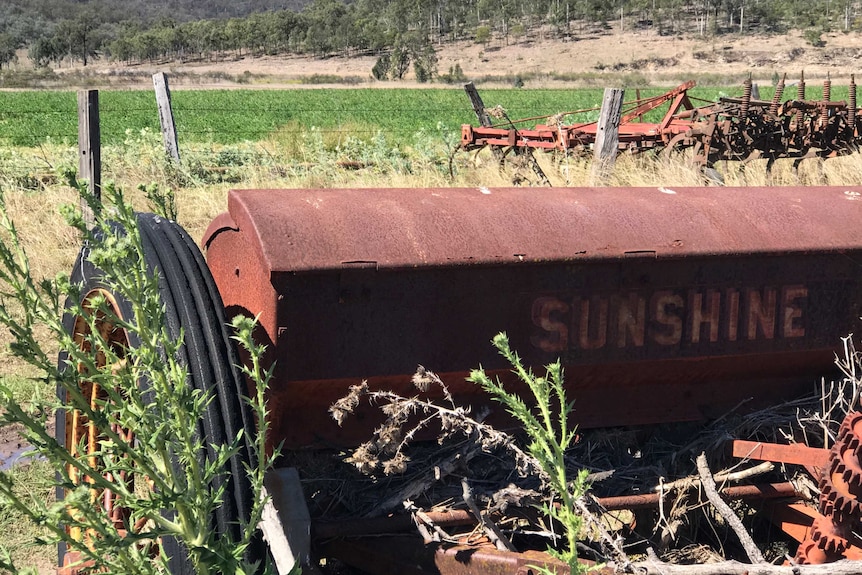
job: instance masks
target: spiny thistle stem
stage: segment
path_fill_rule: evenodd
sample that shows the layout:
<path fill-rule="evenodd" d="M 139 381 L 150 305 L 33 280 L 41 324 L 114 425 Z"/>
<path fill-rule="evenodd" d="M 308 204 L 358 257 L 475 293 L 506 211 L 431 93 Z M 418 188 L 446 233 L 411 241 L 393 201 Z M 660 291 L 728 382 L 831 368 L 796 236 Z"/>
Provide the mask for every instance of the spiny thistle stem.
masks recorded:
<path fill-rule="evenodd" d="M 530 439 L 529 451 L 548 480 L 551 488 L 559 502 L 559 506 L 551 504 L 542 509 L 553 519 L 560 522 L 565 532 L 566 547 L 561 553 L 549 547 L 549 553 L 567 563 L 575 574 L 584 570 L 578 561 L 576 543 L 582 527 L 582 520 L 575 510 L 575 502 L 586 493 L 589 487 L 586 480 L 588 472 L 582 469 L 573 481 L 569 480 L 565 464 L 565 452 L 574 439 L 576 428 L 568 423 L 573 409 L 573 403 L 567 402 L 563 382 L 563 371 L 559 361 L 547 366 L 545 377 L 536 377 L 524 365 L 517 353 L 510 348 L 508 338 L 505 333 L 499 333 L 493 340 L 493 344 L 513 368 L 513 372 L 529 389 L 535 402 L 535 409 L 530 409 L 522 398 L 506 389 L 500 380 L 490 378 L 482 368 L 472 371 L 468 380 L 479 385 L 497 401 L 503 404 L 509 413 L 519 422 Z M 559 408 L 559 414 L 555 423 L 551 407 L 555 400 Z"/>

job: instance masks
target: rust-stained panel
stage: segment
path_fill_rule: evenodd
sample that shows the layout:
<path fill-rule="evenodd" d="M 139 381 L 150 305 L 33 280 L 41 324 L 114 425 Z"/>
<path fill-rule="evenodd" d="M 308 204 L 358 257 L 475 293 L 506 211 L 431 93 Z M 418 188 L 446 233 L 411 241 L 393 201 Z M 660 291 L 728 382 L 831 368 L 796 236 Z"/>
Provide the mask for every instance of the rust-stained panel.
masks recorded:
<path fill-rule="evenodd" d="M 260 337 L 278 363 L 270 392 L 274 441 L 285 439 L 287 446 L 352 443 L 367 439 L 376 419 L 369 410 L 339 429 L 328 417 L 326 407 L 359 380 L 410 394 L 409 377 L 419 363 L 443 375 L 463 404 L 487 403 L 487 398 L 462 378 L 478 364 L 505 375 L 508 371 L 488 342 L 503 330 L 524 359 L 535 368 L 561 357 L 576 406 L 575 420 L 585 426 L 650 423 L 718 416 L 741 402 L 752 407 L 798 395 L 830 371 L 840 336 L 859 330 L 862 247 L 862 187 L 654 188 L 245 190 L 230 192 L 228 213 L 216 219 L 204 239 L 210 265 L 230 314 L 261 315 Z"/>

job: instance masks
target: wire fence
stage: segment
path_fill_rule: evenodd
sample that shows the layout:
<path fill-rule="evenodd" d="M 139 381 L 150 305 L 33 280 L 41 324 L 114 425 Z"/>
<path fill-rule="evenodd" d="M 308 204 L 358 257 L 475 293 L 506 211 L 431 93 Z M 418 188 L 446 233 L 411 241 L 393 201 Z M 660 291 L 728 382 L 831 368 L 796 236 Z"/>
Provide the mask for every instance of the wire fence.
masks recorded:
<path fill-rule="evenodd" d="M 180 144 L 203 143 L 227 144 L 245 141 L 282 140 L 315 130 L 327 140 L 340 140 L 349 137 L 365 139 L 381 135 L 395 145 L 410 144 L 415 137 L 460 130 L 461 124 L 476 123 L 476 118 L 465 92 L 458 88 L 437 89 L 308 89 L 286 90 L 176 90 L 171 97 Z M 77 108 L 75 92 L 7 92 L 0 95 L 0 142 L 15 146 L 35 146 L 47 141 L 75 143 L 77 136 Z M 539 118 L 573 110 L 589 110 L 570 121 L 588 121 L 596 119 L 602 96 L 602 89 L 544 90 L 481 90 L 487 106 L 503 105 L 509 118 Z M 105 91 L 100 94 L 100 109 L 102 142 L 105 146 L 119 144 L 143 130 L 159 131 L 158 113 L 153 92 L 141 91 Z M 731 90 L 705 88 L 693 94 L 706 99 L 712 99 Z M 639 90 L 641 98 L 661 94 L 664 88 Z M 630 90 L 625 99 L 634 100 L 634 90 Z"/>

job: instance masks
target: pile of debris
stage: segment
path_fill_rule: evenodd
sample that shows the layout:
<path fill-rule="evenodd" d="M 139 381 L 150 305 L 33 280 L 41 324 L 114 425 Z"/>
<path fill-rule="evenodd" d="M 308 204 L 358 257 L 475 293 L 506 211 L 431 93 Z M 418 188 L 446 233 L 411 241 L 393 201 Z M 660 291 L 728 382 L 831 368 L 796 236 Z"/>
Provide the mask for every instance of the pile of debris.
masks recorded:
<path fill-rule="evenodd" d="M 604 564 L 603 572 L 672 573 L 686 565 L 701 564 L 697 573 L 778 573 L 792 566 L 824 564 L 809 572 L 856 573 L 860 567 L 842 560 L 862 560 L 862 541 L 852 532 L 862 515 L 862 415 L 856 408 L 860 391 L 855 352 L 849 339 L 841 366 L 847 377 L 807 397 L 752 413 L 742 405 L 714 421 L 580 431 L 564 459 L 569 478 L 586 469 L 590 490 L 574 504 L 583 522 L 577 550 L 582 562 Z M 313 557 L 326 559 L 327 570 L 343 573 L 351 567 L 367 573 L 488 573 L 569 572 L 569 567 L 553 555 L 566 543 L 562 528 L 547 511 L 558 502 L 546 476 L 519 431 L 504 432 L 483 424 L 484 415 L 455 404 L 440 378 L 421 367 L 414 378 L 418 395 L 409 398 L 359 385 L 330 409 L 336 420 L 351 417 L 354 409 L 366 400 L 379 407 L 385 419 L 371 439 L 352 451 L 296 451 L 286 454 L 289 464 L 299 469 L 312 521 Z M 445 403 L 424 399 L 430 385 L 442 387 Z M 433 430 L 437 441 L 426 440 Z"/>

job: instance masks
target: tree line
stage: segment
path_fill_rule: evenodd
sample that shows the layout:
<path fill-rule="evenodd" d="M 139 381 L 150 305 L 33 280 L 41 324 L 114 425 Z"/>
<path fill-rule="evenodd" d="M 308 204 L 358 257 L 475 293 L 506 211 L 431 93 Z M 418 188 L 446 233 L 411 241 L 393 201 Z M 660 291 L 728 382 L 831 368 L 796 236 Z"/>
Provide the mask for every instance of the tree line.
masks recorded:
<path fill-rule="evenodd" d="M 314 0 L 300 9 L 277 9 L 235 17 L 180 21 L 166 16 L 150 22 L 142 19 L 107 20 L 103 10 L 83 10 L 73 18 L 63 19 L 35 29 L 20 24 L 18 36 L 0 26 L 0 67 L 14 59 L 16 48 L 27 47 L 29 58 L 38 66 L 60 65 L 69 60 L 86 64 L 98 56 L 129 63 L 166 60 L 219 59 L 227 56 L 302 54 L 321 56 L 377 53 L 380 57 L 373 73 L 378 78 L 402 78 L 412 62 L 418 79 L 431 79 L 436 73 L 435 44 L 469 38 L 479 42 L 512 43 L 542 37 L 572 37 L 600 27 L 608 29 L 653 29 L 662 34 L 696 33 L 701 35 L 779 33 L 792 29 L 806 30 L 806 38 L 816 38 L 830 30 L 858 31 L 862 25 L 858 0 L 570 0 L 352 0 Z"/>

